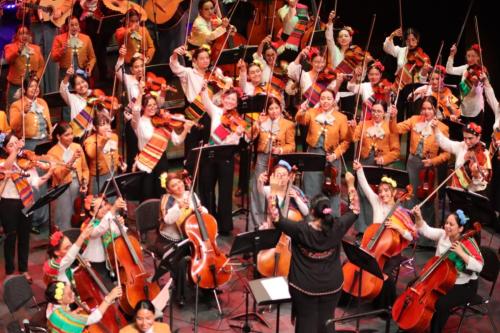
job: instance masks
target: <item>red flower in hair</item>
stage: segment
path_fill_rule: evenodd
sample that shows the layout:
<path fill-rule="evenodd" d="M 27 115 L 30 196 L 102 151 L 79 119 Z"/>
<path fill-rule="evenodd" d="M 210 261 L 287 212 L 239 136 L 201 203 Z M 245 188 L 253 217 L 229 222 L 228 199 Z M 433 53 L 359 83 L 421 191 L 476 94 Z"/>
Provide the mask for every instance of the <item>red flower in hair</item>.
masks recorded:
<path fill-rule="evenodd" d="M 472 122 L 468 124 L 467 127 L 468 132 L 469 132 L 476 135 L 480 135 L 482 133 L 482 129 L 481 126 L 476 124 L 477 123 Z"/>
<path fill-rule="evenodd" d="M 316 56 L 320 54 L 319 49 L 315 47 L 311 47 L 309 52 L 308 55 L 308 59 L 312 61 L 312 59 Z"/>
<path fill-rule="evenodd" d="M 482 50 L 481 49 L 479 45 L 480 44 L 475 43 L 477 44 L 473 44 L 470 48 L 472 50 L 478 53 L 479 54 L 480 54 Z"/>
<path fill-rule="evenodd" d="M 50 245 L 53 247 L 55 247 L 59 245 L 61 240 L 64 236 L 64 235 L 61 231 L 57 231 L 53 233 L 50 238 Z"/>
<path fill-rule="evenodd" d="M 434 69 L 435 73 L 437 73 L 441 75 L 446 75 L 446 68 L 444 66 L 440 65 L 436 65 Z"/>
<path fill-rule="evenodd" d="M 380 72 L 384 72 L 385 68 L 381 62 L 377 60 L 373 62 L 370 67 L 373 68 L 375 68 L 379 70 Z"/>

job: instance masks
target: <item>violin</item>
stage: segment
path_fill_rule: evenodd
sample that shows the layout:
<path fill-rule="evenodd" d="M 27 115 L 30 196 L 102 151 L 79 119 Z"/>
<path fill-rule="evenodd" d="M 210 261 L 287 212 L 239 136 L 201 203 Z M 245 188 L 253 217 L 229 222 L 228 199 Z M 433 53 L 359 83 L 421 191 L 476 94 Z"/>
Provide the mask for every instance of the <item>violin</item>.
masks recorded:
<path fill-rule="evenodd" d="M 232 267 L 227 265 L 229 260 L 220 250 L 215 241 L 217 233 L 217 222 L 213 216 L 209 214 L 201 214 L 199 210 L 196 198 L 193 191 L 192 195 L 193 207 L 193 214 L 186 219 L 184 223 L 184 232 L 194 245 L 194 249 L 191 261 L 190 274 L 193 282 L 201 288 L 208 289 L 214 289 L 224 284 L 230 280 L 232 273 Z"/>
<path fill-rule="evenodd" d="M 84 204 L 85 195 L 87 195 L 83 192 L 80 192 L 79 196 L 74 200 L 73 207 L 73 214 L 71 218 L 71 223 L 72 227 L 76 228 L 80 228 L 83 222 L 86 218 L 86 214 Z M 87 180 L 84 178 L 81 186 L 85 188 L 87 187 Z"/>
<path fill-rule="evenodd" d="M 236 110 L 228 110 L 222 115 L 221 119 L 221 123 L 226 127 L 230 128 L 232 132 L 236 132 L 239 127 L 241 127 L 245 130 L 248 126 L 248 123 L 242 118 L 241 117 Z"/>
<path fill-rule="evenodd" d="M 56 161 L 46 155 L 37 155 L 34 151 L 22 149 L 19 153 L 17 157 L 17 164 L 21 170 L 26 171 L 35 167 L 39 168 L 46 171 L 50 168 L 51 164 L 66 166 L 66 163 Z"/>
<path fill-rule="evenodd" d="M 436 99 L 438 103 L 438 107 L 441 111 L 444 117 L 449 119 L 451 115 L 460 116 L 461 112 L 459 105 L 459 101 L 457 97 L 453 95 L 449 89 L 445 88 L 442 92 L 432 92 L 432 94 Z"/>
<path fill-rule="evenodd" d="M 319 73 L 317 77 L 317 81 L 321 82 L 322 81 L 326 81 L 330 82 L 336 79 L 337 77 L 337 72 L 336 70 L 329 66 L 327 66 L 323 71 Z"/>
<path fill-rule="evenodd" d="M 386 79 L 382 79 L 374 85 L 372 85 L 373 94 L 374 94 L 376 99 L 379 100 L 386 100 L 388 95 L 391 92 L 393 84 Z"/>
<path fill-rule="evenodd" d="M 167 127 L 171 129 L 179 129 L 183 128 L 184 124 L 190 120 L 186 119 L 183 115 L 178 114 L 174 115 L 170 113 L 164 109 L 160 109 L 159 113 L 151 118 L 151 121 L 154 127 Z M 193 121 L 195 127 L 199 128 L 203 128 L 203 125 Z"/>
<path fill-rule="evenodd" d="M 119 108 L 120 104 L 117 97 L 115 96 L 106 96 L 106 95 L 102 90 L 98 89 L 93 89 L 92 92 L 87 101 L 87 104 L 93 107 L 100 107 L 104 108 L 108 110 L 114 110 Z"/>
<path fill-rule="evenodd" d="M 250 45 L 257 45 L 268 35 L 272 34 L 273 39 L 282 27 L 282 23 L 278 15 L 278 10 L 285 5 L 285 0 L 275 0 L 271 1 L 265 0 L 250 0 L 249 2 L 254 6 L 254 20 L 249 20 L 246 31 L 253 33 L 248 37 Z"/>
<path fill-rule="evenodd" d="M 423 51 L 421 47 L 417 47 L 417 48 L 408 51 L 407 58 L 407 63 L 414 65 L 418 69 L 422 68 L 425 64 L 430 62 L 430 59 L 428 55 Z"/>
<path fill-rule="evenodd" d="M 409 241 L 405 239 L 396 231 L 385 226 L 385 223 L 374 223 L 366 229 L 361 242 L 361 248 L 372 255 L 376 260 L 381 270 L 382 270 L 387 259 L 399 254 L 402 250 L 408 246 Z M 373 299 L 382 291 L 383 280 L 361 269 L 350 262 L 346 262 L 343 267 L 344 282 L 343 287 L 344 291 L 354 296 L 369 299 Z M 412 187 L 408 184 L 407 192 L 398 199 L 389 212 L 384 220 L 390 220 L 394 223 L 406 228 L 403 218 L 400 214 L 394 214 L 400 207 L 401 202 L 410 198 L 412 194 Z"/>
<path fill-rule="evenodd" d="M 457 270 L 454 264 L 448 257 L 451 251 L 451 247 L 440 256 L 431 258 L 426 264 L 422 270 L 418 279 L 397 298 L 392 308 L 392 317 L 401 330 L 412 332 L 424 332 L 429 327 L 433 315 L 435 311 L 435 304 L 439 297 L 447 294 L 455 284 L 457 276 Z M 460 237 L 459 241 L 473 237 L 476 233 L 480 232 L 480 224 L 476 222 L 473 229 L 465 233 Z"/>
<path fill-rule="evenodd" d="M 366 53 L 367 62 L 371 60 L 373 58 L 368 51 L 363 51 L 360 46 L 355 45 L 351 45 L 344 53 L 344 60 L 336 67 L 339 72 L 346 74 L 352 74 L 355 68 L 362 65 Z"/>
<path fill-rule="evenodd" d="M 109 291 L 93 269 L 84 261 L 82 257 L 78 254 L 76 258 L 80 263 L 78 268 L 74 271 L 73 276 L 75 283 L 75 287 L 77 296 L 74 298 L 78 299 L 78 305 L 84 308 L 90 314 L 90 309 L 97 308 L 103 301 L 105 296 L 109 294 Z M 103 315 L 102 319 L 97 323 L 89 326 L 86 330 L 90 333 L 114 333 L 119 331 L 121 327 L 127 324 L 127 321 L 115 305 L 110 305 Z"/>
<path fill-rule="evenodd" d="M 423 200 L 428 197 L 429 194 L 433 192 L 434 188 L 435 180 L 435 172 L 433 167 L 423 167 L 419 172 L 419 184 L 417 188 L 417 199 Z M 429 153 L 427 153 L 425 158 L 429 159 Z M 433 198 L 429 199 L 432 200 Z"/>
<path fill-rule="evenodd" d="M 265 277 L 284 276 L 284 277 L 288 276 L 291 260 L 290 238 L 282 232 L 277 245 L 273 248 L 260 251 L 257 256 L 257 269 L 260 274 Z M 282 211 L 284 215 L 291 221 L 298 222 L 303 219 L 302 215 L 297 209 L 290 207 L 290 194 L 295 176 L 298 168 L 294 165 L 289 175 L 289 179 L 286 186 L 285 194 Z M 273 184 L 271 184 L 271 196 L 274 197 L 275 189 L 273 189 Z M 271 200 L 270 205 L 276 205 L 276 200 Z"/>
<path fill-rule="evenodd" d="M 152 72 L 147 72 L 146 75 L 146 89 L 150 91 L 153 91 L 157 92 L 161 90 L 163 86 L 166 86 L 166 91 L 177 92 L 176 88 L 169 85 L 167 83 L 166 79 L 162 77 L 156 75 Z"/>
<path fill-rule="evenodd" d="M 485 144 L 481 142 L 478 142 L 475 146 L 469 149 L 466 153 L 464 157 L 465 161 L 469 160 L 471 162 L 476 164 L 479 172 L 482 177 L 484 178 L 488 178 L 488 174 L 485 174 L 485 169 L 484 171 L 483 166 L 487 164 L 488 162 L 486 154 L 485 155 L 486 148 Z M 470 169 L 470 164 L 467 164 L 466 168 Z"/>
<path fill-rule="evenodd" d="M 152 300 L 159 294 L 160 288 L 156 282 L 149 282 L 149 274 L 145 269 L 143 263 L 143 255 L 141 249 L 141 245 L 137 238 L 126 233 L 122 224 L 115 219 L 115 222 L 120 232 L 120 236 L 108 245 L 107 252 L 111 263 L 117 263 L 118 267 L 113 266 L 115 273 L 119 276 L 118 280 L 121 284 L 123 290 L 123 294 L 119 301 L 119 305 L 124 312 L 129 315 L 133 315 L 136 304 L 140 301 L 145 299 Z"/>
<path fill-rule="evenodd" d="M 339 193 L 340 193 L 340 187 L 336 182 L 338 174 L 337 168 L 330 164 L 328 164 L 325 168 L 324 172 L 324 176 L 323 191 L 326 195 L 331 196 L 335 195 Z"/>

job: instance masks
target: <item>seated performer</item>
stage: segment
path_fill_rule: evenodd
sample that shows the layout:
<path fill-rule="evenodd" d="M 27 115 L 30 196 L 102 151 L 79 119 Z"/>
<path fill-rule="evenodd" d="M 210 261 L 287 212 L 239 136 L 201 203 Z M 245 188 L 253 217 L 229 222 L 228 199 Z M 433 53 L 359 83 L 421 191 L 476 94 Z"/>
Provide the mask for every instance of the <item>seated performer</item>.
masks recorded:
<path fill-rule="evenodd" d="M 225 33 L 230 25 L 228 18 L 221 18 L 221 13 L 218 5 L 218 1 L 206 0 L 201 0 L 198 4 L 198 15 L 194 21 L 190 35 L 187 42 L 190 44 L 190 49 L 199 47 L 205 44 L 211 45 L 213 41 Z"/>

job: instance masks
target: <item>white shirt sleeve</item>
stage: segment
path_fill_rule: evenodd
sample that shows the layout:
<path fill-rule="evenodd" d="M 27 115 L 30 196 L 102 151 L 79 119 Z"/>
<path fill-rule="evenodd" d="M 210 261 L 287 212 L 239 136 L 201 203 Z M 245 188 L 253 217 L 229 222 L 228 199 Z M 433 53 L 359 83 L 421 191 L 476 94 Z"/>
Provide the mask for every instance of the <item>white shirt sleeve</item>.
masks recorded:
<path fill-rule="evenodd" d="M 295 62 L 291 62 L 288 66 L 287 73 L 289 78 L 296 82 L 298 82 L 300 77 L 300 74 L 302 67 L 300 64 L 296 64 Z"/>
<path fill-rule="evenodd" d="M 446 70 L 447 74 L 451 75 L 455 75 L 459 76 L 463 75 L 466 69 L 467 69 L 467 65 L 464 65 L 456 67 L 452 66 L 454 65 L 454 58 L 452 57 L 448 57 L 446 65 Z"/>
<path fill-rule="evenodd" d="M 452 153 L 456 155 L 460 150 L 462 142 L 457 141 L 453 141 L 446 137 L 438 128 L 435 129 L 435 134 L 436 140 L 438 144 L 441 148 L 442 149 L 448 152 Z"/>
<path fill-rule="evenodd" d="M 390 55 L 397 58 L 399 54 L 399 52 L 401 48 L 400 47 L 395 45 L 393 39 L 387 37 L 384 42 L 383 45 L 383 51 Z"/>
<path fill-rule="evenodd" d="M 99 309 L 97 307 L 96 309 L 92 311 L 90 315 L 87 318 L 87 320 L 86 325 L 88 326 L 97 323 L 101 320 L 103 316 Z"/>
<path fill-rule="evenodd" d="M 369 201 L 372 207 L 373 208 L 377 207 L 379 203 L 379 199 L 378 196 L 373 190 L 367 181 L 366 177 L 362 168 L 361 168 L 356 171 L 359 186 L 360 186 L 363 191 L 363 192 Z"/>
<path fill-rule="evenodd" d="M 425 221 L 423 221 L 423 225 L 419 228 L 417 227 L 418 232 L 421 234 L 425 237 L 432 240 L 437 241 L 442 237 L 445 235 L 445 231 L 443 229 L 430 227 Z"/>

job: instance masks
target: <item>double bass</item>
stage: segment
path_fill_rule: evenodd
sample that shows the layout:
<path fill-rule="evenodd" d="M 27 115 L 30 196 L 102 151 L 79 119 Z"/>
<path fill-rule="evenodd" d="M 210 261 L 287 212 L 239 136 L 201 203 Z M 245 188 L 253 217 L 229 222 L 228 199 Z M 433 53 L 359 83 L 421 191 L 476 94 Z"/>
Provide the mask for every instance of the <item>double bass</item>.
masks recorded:
<path fill-rule="evenodd" d="M 408 245 L 409 241 L 401 237 L 397 231 L 387 228 L 384 223 L 374 223 L 366 229 L 361 242 L 361 248 L 372 255 L 376 260 L 381 270 L 389 258 L 400 253 Z M 343 287 L 344 291 L 354 296 L 369 299 L 373 299 L 381 292 L 383 285 L 383 280 L 363 270 L 349 261 L 343 267 L 344 282 Z M 412 190 L 411 185 L 407 185 L 407 192 L 398 199 L 389 212 L 384 220 L 385 221 L 389 219 L 395 223 L 405 224 L 394 214 L 399 207 L 401 202 L 410 198 L 412 194 Z M 360 280 L 362 282 L 360 287 Z"/>
<path fill-rule="evenodd" d="M 120 306 L 126 314 L 133 315 L 136 304 L 140 301 L 146 299 L 153 300 L 161 290 L 156 282 L 149 282 L 149 274 L 145 269 L 143 263 L 143 257 L 140 243 L 136 237 L 128 235 L 120 222 L 115 220 L 115 222 L 120 232 L 120 236 L 108 245 L 107 250 L 110 261 L 118 266 L 112 265 L 115 269 L 118 276 L 118 281 L 122 284 L 123 294 L 119 301 Z"/>
<path fill-rule="evenodd" d="M 445 295 L 454 286 L 458 273 L 452 261 L 447 258 L 452 249 L 450 248 L 440 256 L 431 258 L 426 264 L 422 270 L 419 278 L 402 294 L 397 298 L 392 308 L 392 316 L 402 330 L 412 332 L 423 332 L 429 327 L 432 317 L 435 311 L 435 303 L 440 296 Z M 472 237 L 480 231 L 480 224 L 476 222 L 473 226 L 473 229 L 463 234 L 459 239 L 459 241 Z"/>
<path fill-rule="evenodd" d="M 209 289 L 214 289 L 224 284 L 230 280 L 232 273 L 232 267 L 228 265 L 229 260 L 220 250 L 217 246 L 215 240 L 217 232 L 217 222 L 213 216 L 209 214 L 201 214 L 198 208 L 198 204 L 194 192 L 191 194 L 193 203 L 193 213 L 184 221 L 184 232 L 193 244 L 194 248 L 193 254 L 191 260 L 190 274 L 192 279 L 200 288 Z"/>
<path fill-rule="evenodd" d="M 265 277 L 282 276 L 288 276 L 291 260 L 290 238 L 282 232 L 277 244 L 274 248 L 262 250 L 257 254 L 257 269 L 261 275 Z M 297 168 L 295 165 L 290 174 L 290 178 L 287 183 L 286 187 L 285 196 L 283 203 L 283 214 L 290 220 L 296 222 L 300 221 L 303 218 L 300 212 L 290 206 L 290 193 Z M 271 196 L 273 196 L 273 192 L 271 189 Z M 268 204 L 275 204 L 275 202 L 271 202 Z"/>

